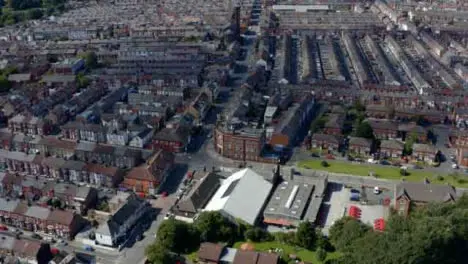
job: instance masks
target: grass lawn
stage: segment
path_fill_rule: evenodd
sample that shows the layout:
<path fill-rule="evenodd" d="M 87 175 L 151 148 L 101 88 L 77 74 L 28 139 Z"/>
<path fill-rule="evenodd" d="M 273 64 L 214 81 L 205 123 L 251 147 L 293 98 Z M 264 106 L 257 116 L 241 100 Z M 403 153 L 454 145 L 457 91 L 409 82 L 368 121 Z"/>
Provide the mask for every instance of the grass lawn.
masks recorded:
<path fill-rule="evenodd" d="M 254 245 L 256 251 L 267 251 L 272 248 L 280 248 L 283 250 L 283 254 L 287 254 L 288 255 L 293 254 L 297 256 L 302 261 L 314 263 L 322 263 L 316 259 L 315 252 L 307 250 L 301 248 L 280 243 L 276 241 L 272 241 L 270 242 L 262 242 L 256 243 L 248 242 Z M 334 252 L 327 254 L 327 259 L 333 259 L 338 257 L 340 253 Z M 238 242 L 234 244 L 234 248 L 239 248 L 244 242 Z"/>
<path fill-rule="evenodd" d="M 369 171 L 373 171 L 377 176 L 378 178 L 394 180 L 400 180 L 404 178 L 408 181 L 415 181 L 422 182 L 426 176 L 432 183 L 444 184 L 448 183 L 457 187 L 468 188 L 468 180 L 465 180 L 462 176 L 452 175 L 442 175 L 438 173 L 430 172 L 423 170 L 407 170 L 411 174 L 407 176 L 401 176 L 399 168 L 391 166 L 376 166 L 365 164 L 359 164 L 339 161 L 327 160 L 328 167 L 321 166 L 321 160 L 310 160 L 298 162 L 299 167 L 310 169 L 321 170 L 335 173 L 339 173 L 363 176 L 369 176 Z M 439 175 L 444 177 L 438 177 Z"/>

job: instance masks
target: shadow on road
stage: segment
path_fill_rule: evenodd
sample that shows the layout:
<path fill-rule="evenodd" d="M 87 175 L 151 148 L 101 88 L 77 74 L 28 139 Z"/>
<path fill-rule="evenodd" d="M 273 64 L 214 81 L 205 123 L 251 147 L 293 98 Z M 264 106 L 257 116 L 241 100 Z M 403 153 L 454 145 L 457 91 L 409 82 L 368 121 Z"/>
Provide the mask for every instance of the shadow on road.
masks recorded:
<path fill-rule="evenodd" d="M 178 187 L 184 178 L 186 174 L 188 169 L 188 165 L 186 164 L 176 163 L 175 165 L 174 163 L 174 167 L 168 176 L 166 180 L 161 188 L 161 190 L 166 192 L 169 194 L 175 193 L 176 192 Z"/>

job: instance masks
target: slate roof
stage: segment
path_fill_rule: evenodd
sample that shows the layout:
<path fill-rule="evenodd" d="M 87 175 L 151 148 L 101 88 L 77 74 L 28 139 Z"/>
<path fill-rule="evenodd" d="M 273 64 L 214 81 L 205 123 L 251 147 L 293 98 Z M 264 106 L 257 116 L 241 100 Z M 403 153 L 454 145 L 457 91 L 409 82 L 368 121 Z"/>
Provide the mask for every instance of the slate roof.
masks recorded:
<path fill-rule="evenodd" d="M 375 130 L 386 130 L 397 131 L 398 129 L 398 123 L 394 121 L 388 120 L 384 120 L 368 119 L 367 121 L 374 131 Z"/>
<path fill-rule="evenodd" d="M 402 182 L 396 186 L 396 199 L 404 195 L 408 196 L 412 201 L 428 203 L 433 202 L 446 202 L 455 200 L 457 197 L 456 191 L 454 187 L 450 185 L 434 184 L 429 183 L 407 182 Z"/>
<path fill-rule="evenodd" d="M 337 128 L 341 129 L 343 127 L 344 123 L 344 117 L 341 115 L 333 114 L 335 115 L 330 115 L 330 119 L 328 120 L 324 126 L 326 128 Z"/>
<path fill-rule="evenodd" d="M 380 148 L 383 149 L 404 150 L 404 143 L 400 142 L 401 141 L 391 140 L 382 140 L 381 143 Z"/>
<path fill-rule="evenodd" d="M 179 211 L 186 212 L 196 213 L 200 209 L 206 204 L 214 193 L 219 188 L 220 184 L 219 176 L 213 173 L 208 173 L 207 175 L 198 181 L 196 183 L 192 188 L 187 195 L 183 197 L 176 205 L 176 207 Z"/>
<path fill-rule="evenodd" d="M 333 135 L 318 133 L 316 133 L 312 135 L 312 140 L 319 141 L 323 141 L 336 144 L 339 144 L 339 139 L 337 136 Z"/>
<path fill-rule="evenodd" d="M 436 152 L 436 148 L 433 146 L 428 144 L 424 144 L 414 143 L 412 149 L 413 147 L 413 152 L 421 152 L 435 154 Z"/>
<path fill-rule="evenodd" d="M 171 128 L 164 128 L 153 136 L 154 141 L 155 140 L 161 140 L 175 142 L 180 142 L 184 144 L 188 143 L 188 137 L 190 134 L 190 129 L 186 128 L 182 126 L 179 126 L 179 127 L 175 129 Z"/>
<path fill-rule="evenodd" d="M 426 134 L 427 132 L 425 128 L 421 126 L 417 125 L 413 123 L 408 123 L 410 124 L 401 124 L 398 126 L 398 130 L 400 131 L 404 131 L 409 133 Z"/>
<path fill-rule="evenodd" d="M 358 146 L 371 147 L 372 141 L 369 139 L 364 138 L 360 137 L 350 137 L 349 144 L 351 146 L 353 145 Z"/>

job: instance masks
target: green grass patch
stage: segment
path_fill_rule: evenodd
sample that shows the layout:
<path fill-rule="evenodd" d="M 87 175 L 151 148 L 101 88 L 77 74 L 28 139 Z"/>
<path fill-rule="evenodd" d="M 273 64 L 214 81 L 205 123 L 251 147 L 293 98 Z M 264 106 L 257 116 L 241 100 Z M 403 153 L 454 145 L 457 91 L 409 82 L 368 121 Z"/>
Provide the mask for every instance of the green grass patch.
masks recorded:
<path fill-rule="evenodd" d="M 256 251 L 262 252 L 266 252 L 273 248 L 274 249 L 278 248 L 282 249 L 282 256 L 288 256 L 292 254 L 295 255 L 302 261 L 313 263 L 323 263 L 317 260 L 315 252 L 298 247 L 293 246 L 279 243 L 281 242 L 273 241 L 269 242 L 261 242 L 257 243 L 249 242 L 249 243 L 254 245 Z M 338 258 L 340 256 L 338 252 L 327 252 L 327 256 L 326 260 Z M 244 242 L 238 242 L 234 244 L 234 248 L 239 248 Z"/>
<path fill-rule="evenodd" d="M 187 255 L 185 255 L 187 259 L 191 261 L 191 263 L 195 263 L 198 259 L 198 251 L 199 250 L 195 251 Z"/>
<path fill-rule="evenodd" d="M 347 162 L 327 160 L 329 166 L 324 168 L 321 164 L 321 160 L 309 160 L 299 162 L 298 166 L 303 168 L 327 171 L 333 173 L 339 173 L 362 176 L 369 176 L 369 172 L 372 171 L 377 177 L 382 179 L 399 180 L 403 178 L 407 181 L 421 182 L 427 177 L 432 183 L 441 184 L 450 184 L 456 187 L 468 188 L 468 180 L 465 180 L 463 177 L 456 174 L 446 175 L 441 175 L 440 173 L 436 173 L 423 170 L 408 170 L 409 175 L 405 176 L 400 176 L 400 168 L 391 166 L 376 166 L 369 164 L 359 164 Z"/>

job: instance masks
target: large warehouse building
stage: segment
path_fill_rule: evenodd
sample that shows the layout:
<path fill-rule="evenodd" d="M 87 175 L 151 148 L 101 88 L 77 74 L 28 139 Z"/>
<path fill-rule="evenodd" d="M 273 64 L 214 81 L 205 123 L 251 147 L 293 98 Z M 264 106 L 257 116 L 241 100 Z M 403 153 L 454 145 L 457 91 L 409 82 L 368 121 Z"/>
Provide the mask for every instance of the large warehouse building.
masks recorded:
<path fill-rule="evenodd" d="M 262 176 L 252 170 L 247 168 L 235 173 L 223 181 L 220 187 L 208 203 L 204 210 L 207 211 L 219 211 L 227 217 L 233 220 L 240 219 L 249 224 L 254 225 L 258 222 L 264 207 L 274 185 L 268 181 Z"/>

